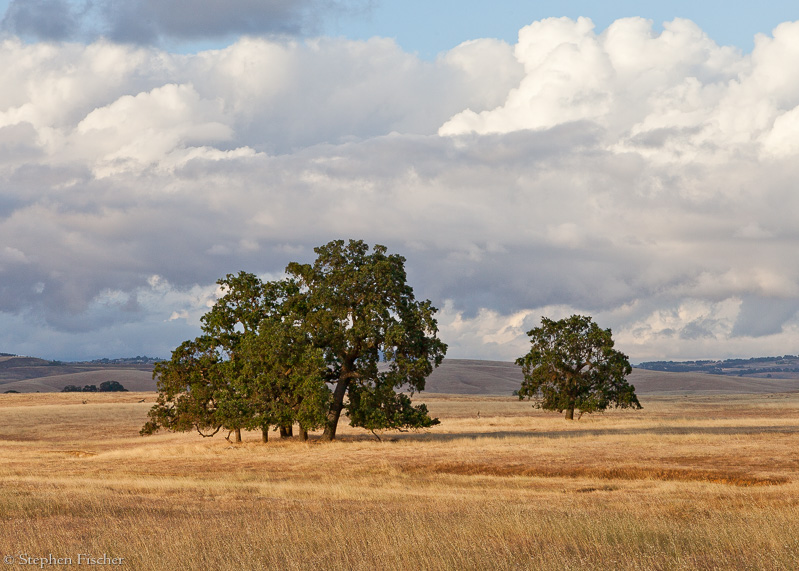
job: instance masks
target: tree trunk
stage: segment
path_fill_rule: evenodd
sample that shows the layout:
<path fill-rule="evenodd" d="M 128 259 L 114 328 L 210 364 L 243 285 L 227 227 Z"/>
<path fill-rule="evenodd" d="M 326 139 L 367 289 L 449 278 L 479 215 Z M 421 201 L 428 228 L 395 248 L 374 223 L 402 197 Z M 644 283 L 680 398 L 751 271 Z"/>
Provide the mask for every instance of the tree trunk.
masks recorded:
<path fill-rule="evenodd" d="M 236 443 L 241 443 L 242 441 L 241 430 L 240 428 L 236 428 L 234 434 L 235 432 L 234 441 Z"/>
<path fill-rule="evenodd" d="M 299 435 L 301 440 L 303 441 L 307 441 L 308 439 L 308 432 L 304 427 L 300 425 L 299 428 Z"/>
<path fill-rule="evenodd" d="M 266 443 L 267 441 L 268 443 L 268 432 L 269 428 L 267 425 L 266 427 L 262 427 L 262 442 Z"/>
<path fill-rule="evenodd" d="M 344 405 L 344 400 L 349 384 L 349 379 L 340 379 L 337 384 L 334 392 L 330 410 L 328 414 L 328 419 L 322 436 L 322 440 L 331 441 L 335 438 L 336 430 L 340 415 Z"/>
<path fill-rule="evenodd" d="M 574 418 L 574 407 L 571 407 L 566 410 L 565 420 L 573 420 Z"/>
<path fill-rule="evenodd" d="M 279 430 L 281 438 L 288 438 L 292 436 L 293 436 L 293 429 L 292 425 L 285 425 L 279 427 Z"/>

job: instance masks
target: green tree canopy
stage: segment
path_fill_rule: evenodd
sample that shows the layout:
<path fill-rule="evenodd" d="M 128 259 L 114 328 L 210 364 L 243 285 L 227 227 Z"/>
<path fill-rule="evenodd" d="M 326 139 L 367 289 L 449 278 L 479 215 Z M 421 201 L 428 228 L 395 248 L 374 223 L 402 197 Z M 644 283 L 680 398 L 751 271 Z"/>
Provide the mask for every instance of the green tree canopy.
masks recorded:
<path fill-rule="evenodd" d="M 157 363 L 154 368 L 153 377 L 157 379 L 158 396 L 156 403 L 148 413 L 149 420 L 141 430 L 141 434 L 151 434 L 162 428 L 174 431 L 185 431 L 195 429 L 204 436 L 211 436 L 221 429 L 224 423 L 217 411 L 217 404 L 224 381 L 220 370 L 222 365 L 220 357 L 211 339 L 207 336 L 202 336 L 190 341 L 186 341 L 173 350 L 170 360 Z"/>
<path fill-rule="evenodd" d="M 610 406 L 625 408 L 641 408 L 633 387 L 625 378 L 632 370 L 626 355 L 614 349 L 614 344 L 610 329 L 602 329 L 587 316 L 573 315 L 568 318 L 556 321 L 543 317 L 541 326 L 528 331 L 532 344 L 530 352 L 515 361 L 522 368 L 524 379 L 518 394 L 520 399 L 526 398 L 534 400 L 536 406 L 545 410 L 566 411 L 566 419 L 573 419 L 575 409 L 588 413 L 604 410 Z"/>
<path fill-rule="evenodd" d="M 249 428 L 260 428 L 266 442 L 268 426 L 291 427 L 295 422 L 299 424 L 301 438 L 307 439 L 307 431 L 322 426 L 325 422 L 330 400 L 330 391 L 325 383 L 325 364 L 322 350 L 313 346 L 305 332 L 294 324 L 286 321 L 268 319 L 261 322 L 257 332 L 246 335 L 241 348 L 241 355 L 244 365 L 237 388 L 251 404 Z"/>
<path fill-rule="evenodd" d="M 292 315 L 308 333 L 314 345 L 323 350 L 327 367 L 326 378 L 333 392 L 323 438 L 334 439 L 341 411 L 347 406 L 352 425 L 371 429 L 428 427 L 433 422 L 423 405 L 413 407 L 409 398 L 398 396 L 397 389 L 404 389 L 411 393 L 424 389 L 426 378 L 444 357 L 446 346 L 437 336 L 436 310 L 429 300 L 417 301 L 407 279 L 402 255 L 388 254 L 385 246 L 376 245 L 371 249 L 361 240 L 337 240 L 315 249 L 317 257 L 313 264 L 290 263 L 286 270 L 301 288 L 290 301 Z M 378 368 L 382 360 L 387 366 Z"/>
<path fill-rule="evenodd" d="M 222 428 L 238 432 L 260 428 L 266 441 L 269 426 L 279 427 L 286 435 L 297 422 L 304 437 L 310 429 L 324 426 L 324 439 L 333 440 L 342 411 L 346 408 L 351 424 L 371 430 L 419 428 L 436 424 L 423 404 L 414 406 L 409 395 L 424 388 L 426 378 L 442 360 L 447 346 L 437 338 L 436 310 L 429 300 L 417 301 L 407 282 L 403 256 L 387 254 L 386 247 L 354 241 L 335 241 L 315 249 L 317 257 L 313 264 L 289 263 L 286 280 L 266 282 L 244 271 L 217 281 L 225 293 L 201 320 L 203 335 L 179 345 L 169 361 L 156 364 L 154 375 L 158 380 L 159 397 L 141 433 L 151 433 L 161 428 L 172 430 L 197 429 L 202 435 L 213 435 Z"/>
<path fill-rule="evenodd" d="M 251 358 L 252 350 L 244 352 L 245 340 L 256 335 L 261 324 L 269 320 L 279 322 L 283 319 L 282 304 L 288 294 L 296 291 L 289 282 L 263 282 L 254 274 L 240 272 L 236 275 L 230 274 L 216 282 L 224 292 L 211 309 L 201 318 L 203 334 L 192 341 L 186 341 L 174 350 L 170 360 L 156 364 L 153 375 L 158 381 L 159 395 L 156 404 L 149 413 L 150 421 L 142 428 L 142 433 L 151 433 L 160 428 L 179 431 L 194 428 L 203 435 L 213 435 L 222 428 L 236 432 L 236 439 L 240 440 L 241 429 L 253 429 L 255 412 L 260 406 L 247 383 L 242 381 L 246 364 L 248 374 L 252 374 L 252 363 L 248 363 L 244 355 Z"/>

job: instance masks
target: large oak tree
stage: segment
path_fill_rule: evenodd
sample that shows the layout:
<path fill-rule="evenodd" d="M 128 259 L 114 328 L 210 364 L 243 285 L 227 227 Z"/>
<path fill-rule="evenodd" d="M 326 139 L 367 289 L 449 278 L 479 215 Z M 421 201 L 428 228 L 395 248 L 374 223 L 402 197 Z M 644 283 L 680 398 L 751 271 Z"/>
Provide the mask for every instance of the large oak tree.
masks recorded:
<path fill-rule="evenodd" d="M 388 254 L 384 245 L 371 248 L 361 241 L 333 241 L 316 249 L 317 257 L 313 264 L 289 263 L 287 279 L 265 282 L 245 271 L 218 280 L 225 293 L 202 319 L 203 335 L 178 347 L 167 362 L 156 364 L 154 375 L 158 378 L 159 398 L 142 433 L 151 433 L 160 428 L 175 430 L 197 429 L 201 434 L 214 434 L 223 427 L 236 433 L 260 428 L 266 441 L 270 426 L 279 427 L 282 435 L 290 435 L 292 426 L 298 422 L 303 438 L 309 430 L 324 425 L 324 439 L 334 439 L 339 419 L 345 406 L 352 425 L 372 430 L 418 428 L 437 424 L 423 404 L 413 406 L 410 395 L 424 388 L 426 377 L 441 363 L 447 346 L 437 338 L 436 310 L 429 300 L 417 301 L 407 281 L 403 256 Z"/>
<path fill-rule="evenodd" d="M 341 412 L 347 407 L 352 424 L 370 429 L 425 427 L 437 421 L 429 417 L 425 405 L 412 406 L 408 397 L 396 391 L 402 389 L 411 393 L 424 389 L 426 378 L 444 357 L 446 346 L 437 336 L 436 310 L 429 300 L 417 301 L 407 279 L 404 256 L 388 254 L 385 246 L 376 245 L 371 249 L 361 240 L 337 240 L 316 248 L 317 259 L 311 264 L 290 263 L 286 271 L 300 287 L 300 291 L 290 300 L 291 312 L 309 335 L 314 345 L 323 350 L 327 367 L 326 378 L 333 392 L 323 438 L 334 440 Z"/>

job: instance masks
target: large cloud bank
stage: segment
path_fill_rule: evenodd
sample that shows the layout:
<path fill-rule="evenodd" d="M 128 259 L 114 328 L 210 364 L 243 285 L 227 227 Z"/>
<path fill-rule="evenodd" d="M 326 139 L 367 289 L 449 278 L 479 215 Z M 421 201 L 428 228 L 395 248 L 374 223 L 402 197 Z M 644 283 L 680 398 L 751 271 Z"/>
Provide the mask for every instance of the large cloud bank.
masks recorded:
<path fill-rule="evenodd" d="M 0 44 L 0 242 L 0 350 L 65 358 L 144 353 L 162 355 L 197 331 L 198 318 L 214 300 L 216 278 L 241 269 L 277 277 L 289 260 L 311 261 L 313 247 L 332 239 L 358 237 L 406 255 L 411 282 L 418 294 L 440 306 L 441 333 L 453 357 L 513 359 L 527 349 L 526 332 L 543 315 L 558 317 L 577 311 L 591 314 L 604 327 L 612 327 L 619 348 L 636 360 L 798 353 L 799 267 L 796 256 L 799 207 L 799 72 L 791 63 L 799 58 L 799 23 L 787 23 L 758 39 L 751 55 L 717 45 L 690 21 L 674 20 L 658 35 L 647 20 L 621 19 L 599 34 L 588 20 L 548 19 L 521 29 L 516 47 L 488 39 L 468 42 L 426 63 L 389 41 L 242 39 L 225 49 L 188 55 L 98 41 L 90 44 L 25 44 L 13 37 Z"/>

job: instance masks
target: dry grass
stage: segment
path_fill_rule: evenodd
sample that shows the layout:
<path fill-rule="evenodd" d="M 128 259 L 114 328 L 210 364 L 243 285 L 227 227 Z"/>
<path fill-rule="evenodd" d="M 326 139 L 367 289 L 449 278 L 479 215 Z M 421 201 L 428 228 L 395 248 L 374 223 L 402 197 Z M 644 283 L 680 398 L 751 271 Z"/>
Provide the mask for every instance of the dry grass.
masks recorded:
<path fill-rule="evenodd" d="M 646 398 L 640 412 L 611 412 L 570 423 L 509 398 L 425 396 L 424 400 L 443 423 L 426 433 L 391 434 L 381 442 L 362 432 L 343 428 L 340 441 L 329 443 L 274 440 L 265 446 L 253 432 L 241 446 L 192 434 L 137 436 L 154 395 L 125 393 L 96 395 L 64 394 L 0 395 L 0 555 L 76 558 L 81 553 L 123 558 L 128 569 L 664 569 L 796 569 L 799 563 L 799 395 L 776 395 Z"/>

